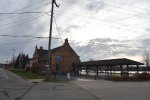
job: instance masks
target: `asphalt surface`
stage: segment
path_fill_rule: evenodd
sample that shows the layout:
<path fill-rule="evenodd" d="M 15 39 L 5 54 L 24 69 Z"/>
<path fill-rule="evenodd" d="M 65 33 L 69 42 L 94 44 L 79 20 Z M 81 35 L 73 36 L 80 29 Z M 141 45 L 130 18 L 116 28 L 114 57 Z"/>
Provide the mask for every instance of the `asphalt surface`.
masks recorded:
<path fill-rule="evenodd" d="M 83 88 L 93 94 L 97 97 L 100 99 L 98 100 L 150 100 L 150 81 L 136 82 L 117 82 L 102 80 L 86 79 L 80 78 L 82 79 L 75 80 L 77 81 L 72 81 L 72 83 L 77 85 Z"/>
<path fill-rule="evenodd" d="M 31 84 L 23 79 L 14 74 L 10 72 L 0 68 L 0 100 L 20 100 L 17 98 L 20 98 L 26 91 L 32 87 L 32 85 L 33 85 L 35 84 Z"/>
<path fill-rule="evenodd" d="M 18 76 L 6 70 L 0 68 L 0 100 L 99 100 L 99 98 L 98 98 L 94 95 L 88 91 L 79 86 L 72 83 L 52 83 L 46 82 L 48 83 L 43 82 L 37 83 L 32 83 L 31 79 L 30 81 L 25 80 Z"/>
<path fill-rule="evenodd" d="M 71 83 L 53 83 L 45 82 L 33 83 L 33 80 L 25 80 L 18 76 L 6 70 L 0 68 L 0 100 L 150 100 L 150 81 L 140 82 L 117 82 L 101 80 L 95 80 L 92 78 L 87 78 L 81 77 L 74 81 L 71 81 Z"/>

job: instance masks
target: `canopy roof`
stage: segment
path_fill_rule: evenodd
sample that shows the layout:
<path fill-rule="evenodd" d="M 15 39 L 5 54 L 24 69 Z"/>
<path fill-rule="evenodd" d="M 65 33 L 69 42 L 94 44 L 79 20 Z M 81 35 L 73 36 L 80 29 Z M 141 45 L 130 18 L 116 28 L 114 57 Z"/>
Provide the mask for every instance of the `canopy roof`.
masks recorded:
<path fill-rule="evenodd" d="M 144 64 L 133 60 L 132 60 L 124 58 L 119 58 L 121 59 L 115 59 L 101 60 L 91 61 L 81 62 L 75 65 L 80 66 L 111 66 L 124 65 L 142 65 Z"/>

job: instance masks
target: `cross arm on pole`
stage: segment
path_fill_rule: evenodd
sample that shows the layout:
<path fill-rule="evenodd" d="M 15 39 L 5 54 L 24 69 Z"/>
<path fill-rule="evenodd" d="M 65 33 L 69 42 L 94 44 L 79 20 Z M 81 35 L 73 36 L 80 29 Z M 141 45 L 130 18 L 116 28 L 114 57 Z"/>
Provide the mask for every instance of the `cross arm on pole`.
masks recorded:
<path fill-rule="evenodd" d="M 56 0 L 53 0 L 53 2 L 57 8 L 58 7 L 60 6 L 56 3 Z"/>

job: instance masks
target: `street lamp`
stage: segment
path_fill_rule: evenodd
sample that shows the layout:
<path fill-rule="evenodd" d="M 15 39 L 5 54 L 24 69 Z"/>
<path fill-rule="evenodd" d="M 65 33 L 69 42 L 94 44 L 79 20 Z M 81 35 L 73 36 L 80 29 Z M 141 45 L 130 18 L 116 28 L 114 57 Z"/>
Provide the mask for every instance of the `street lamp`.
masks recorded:
<path fill-rule="evenodd" d="M 12 71 L 13 69 L 15 64 L 14 57 L 15 53 L 15 49 L 12 49 L 13 53 L 13 62 Z"/>

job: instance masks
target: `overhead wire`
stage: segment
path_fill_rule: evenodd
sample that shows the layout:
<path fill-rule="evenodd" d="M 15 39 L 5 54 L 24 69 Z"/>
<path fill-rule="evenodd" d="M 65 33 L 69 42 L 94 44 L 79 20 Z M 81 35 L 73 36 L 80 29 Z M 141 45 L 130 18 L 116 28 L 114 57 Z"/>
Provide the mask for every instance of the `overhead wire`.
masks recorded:
<path fill-rule="evenodd" d="M 40 13 L 49 13 L 47 12 L 23 12 L 15 13 L 9 12 L 11 13 L 0 13 L 1 14 L 27 14 Z"/>
<path fill-rule="evenodd" d="M 116 6 L 109 4 L 101 2 L 98 3 L 104 4 L 108 6 L 114 7 L 120 9 L 127 11 L 128 11 L 127 15 L 132 15 L 122 19 L 123 20 L 135 17 L 141 15 L 145 14 L 145 13 L 137 11 L 131 11 L 133 10 L 123 8 L 121 7 Z M 120 12 L 112 9 L 103 8 L 102 10 L 106 10 L 112 12 L 121 13 L 126 14 L 124 12 Z M 129 14 L 129 12 L 134 12 L 135 13 L 136 12 L 136 14 Z M 90 5 L 90 7 L 96 7 L 94 5 Z M 150 18 L 145 18 L 149 20 L 150 20 Z M 68 2 L 68 1 L 66 2 L 71 3 L 73 2 Z M 88 1 L 90 0 L 86 0 Z M 138 14 L 137 15 L 137 13 L 138 13 Z M 121 19 L 120 18 L 120 20 L 121 20 Z"/>
<path fill-rule="evenodd" d="M 45 38 L 48 39 L 48 37 L 34 37 L 35 38 L 37 39 L 30 39 L 24 40 L 13 42 L 1 43 L 0 46 L 2 46 L 13 45 L 26 43 L 33 42 L 45 39 Z M 53 38 L 51 39 L 61 39 L 59 38 L 51 37 Z M 33 37 L 32 37 L 32 38 L 33 38 Z"/>
<path fill-rule="evenodd" d="M 0 46 L 2 46 L 13 45 L 25 43 L 38 41 L 42 39 L 37 39 L 35 40 L 31 39 L 33 40 L 29 40 L 21 41 L 23 40 L 15 42 L 4 43 L 0 44 Z"/>
<path fill-rule="evenodd" d="M 32 14 L 32 13 L 37 13 L 38 14 L 38 13 L 48 13 L 48 12 L 44 12 L 44 11 L 40 12 L 39 11 L 32 11 L 32 12 L 31 11 L 21 12 L 20 13 L 5 13 L 5 14 L 19 14 L 22 15 L 22 14 Z M 4 27 L 3 25 L 9 25 L 9 24 L 12 24 L 15 23 L 16 24 L 17 21 L 13 22 L 2 24 L 0 26 L 3 26 Z M 40 7 L 43 7 L 47 5 L 51 2 L 45 3 L 44 5 L 41 6 Z M 4 29 L 6 29 L 11 26 L 6 26 L 7 28 Z M 23 19 L 23 22 L 25 19 Z M 39 7 L 38 7 L 39 8 Z M 12 26 L 11 27 L 12 27 Z M 13 26 L 14 27 L 14 26 Z M 2 30 L 3 30 L 3 29 Z"/>
<path fill-rule="evenodd" d="M 124 4 L 126 3 L 115 1 L 117 0 L 109 0 L 105 1 L 108 2 L 116 3 L 126 6 L 130 6 L 128 5 L 127 4 L 128 3 Z M 132 5 L 132 6 L 134 9 L 138 9 L 139 11 L 139 9 L 143 11 L 144 10 L 148 10 L 145 8 L 143 8 Z"/>
<path fill-rule="evenodd" d="M 122 26 L 126 27 L 131 26 L 132 28 L 139 29 L 144 29 L 141 27 L 127 24 L 126 26 L 126 24 L 118 23 L 110 21 L 97 18 L 85 16 L 85 15 L 76 14 L 72 13 L 71 16 L 72 14 L 74 18 L 74 16 L 80 17 L 83 17 L 84 19 L 87 18 L 93 20 L 100 21 L 101 22 L 105 22 L 109 24 L 110 26 L 110 24 L 113 25 L 113 27 L 111 28 L 120 29 L 118 30 L 122 29 Z M 121 27 L 114 27 L 114 24 L 115 25 L 121 25 Z M 129 30 L 124 29 L 125 31 L 134 32 L 132 31 L 131 31 L 128 29 Z M 60 13 L 55 13 L 56 15 L 60 15 Z M 62 16 L 66 17 L 68 16 L 64 15 Z M 141 32 L 144 33 L 146 32 Z M 83 21 L 83 20 L 82 19 L 82 21 Z"/>
<path fill-rule="evenodd" d="M 5 13 L 7 14 L 3 13 L 5 14 L 2 13 L 2 15 L 12 15 L 12 16 L 5 17 L 4 21 L 5 20 L 8 19 L 12 18 L 10 19 L 23 15 L 25 13 L 21 14 L 21 12 L 17 12 L 15 15 L 15 12 L 19 10 L 16 10 L 12 12 L 10 12 L 10 14 Z M 36 10 L 43 7 L 48 6 L 46 5 L 50 4 L 50 2 L 48 2 L 44 4 L 34 8 L 27 10 L 29 11 L 23 11 L 26 12 L 30 12 L 34 10 Z M 12 13 L 13 14 L 11 14 L 11 13 Z M 18 13 L 18 14 L 17 15 L 17 13 Z M 20 14 L 19 15 L 19 13 L 20 13 Z"/>
<path fill-rule="evenodd" d="M 130 18 L 132 17 L 127 17 Z M 134 16 L 136 16 L 135 14 Z M 88 1 L 89 1 L 90 0 L 88 0 Z M 120 7 L 119 6 L 119 8 L 120 8 Z M 125 19 L 126 19 L 126 18 L 125 17 Z"/>
<path fill-rule="evenodd" d="M 115 23 L 115 22 L 114 21 L 114 23 Z"/>
<path fill-rule="evenodd" d="M 10 35 L 2 34 L 4 35 L 0 34 L 0 37 L 8 37 L 21 38 L 44 38 L 48 39 L 50 37 L 37 36 L 25 35 Z M 59 39 L 61 38 L 51 37 L 54 39 Z"/>
<path fill-rule="evenodd" d="M 107 21 L 110 23 L 114 24 L 114 22 Z M 88 18 L 93 19 L 92 17 L 88 17 Z M 96 20 L 99 20 L 99 19 L 96 19 Z M 106 20 L 103 20 L 103 21 L 106 21 Z M 121 23 L 120 25 L 122 25 Z M 85 16 L 82 16 L 85 17 Z M 77 15 L 78 16 L 78 15 Z M 79 16 L 80 16 L 80 15 Z M 94 19 L 95 19 L 95 18 Z M 102 20 L 101 21 L 102 21 Z"/>
<path fill-rule="evenodd" d="M 28 20 L 23 22 L 9 27 L 2 29 L 0 29 L 0 31 L 6 30 L 14 28 L 19 28 L 15 26 L 19 26 L 32 21 L 41 17 L 45 15 L 46 14 L 42 14 L 42 15 L 34 17 L 34 18 Z"/>
<path fill-rule="evenodd" d="M 78 15 L 75 16 L 80 16 L 85 18 L 86 17 L 92 19 L 101 21 L 110 23 L 116 25 L 114 24 L 119 25 L 126 26 L 124 27 L 130 26 L 136 29 L 140 29 L 138 28 L 143 29 L 143 27 L 140 27 L 136 25 L 132 25 L 128 24 L 127 26 L 127 24 L 117 23 L 117 21 L 113 22 L 106 19 L 107 20 L 103 19 L 105 20 L 102 19 L 94 18 L 86 16 L 83 16 L 78 14 Z M 123 18 L 119 20 L 120 22 L 124 20 L 125 20 L 135 17 L 142 15 L 144 13 L 137 13 L 139 14 L 134 14 L 133 16 L 133 14 L 130 16 Z M 116 29 L 122 29 L 120 27 Z M 89 1 L 90 0 L 88 0 L 88 1 Z M 71 3 L 72 3 L 72 2 L 71 1 Z M 74 15 L 75 15 L 75 14 L 74 13 Z"/>
<path fill-rule="evenodd" d="M 22 13 L 18 14 L 16 12 L 16 14 L 13 12 L 9 12 L 12 13 L 13 16 L 10 16 L 4 19 L 5 20 L 11 18 L 12 21 L 12 17 L 13 18 L 23 15 L 25 13 L 21 14 Z M 33 11 L 38 9 L 41 8 L 45 7 L 47 3 L 46 4 L 38 6 L 38 7 L 30 9 L 31 10 L 25 11 L 23 12 L 32 12 L 30 11 L 34 12 Z M 35 12 L 37 12 L 36 10 Z M 19 13 L 19 12 L 18 11 L 18 13 Z M 13 13 L 14 13 L 14 14 L 13 15 Z M 4 13 L 4 15 L 5 15 L 5 14 Z M 11 15 L 11 14 L 10 13 L 10 15 Z"/>
<path fill-rule="evenodd" d="M 28 17 L 30 18 L 25 18 L 21 20 L 17 21 L 9 22 L 11 23 L 0 24 L 0 26 L 4 26 L 8 25 L 15 24 L 21 21 L 24 21 L 28 19 L 35 18 L 33 17 Z M 48 13 L 50 12 L 48 12 L 21 12 L 24 13 L 45 13 L 43 14 Z M 35 16 L 37 16 L 36 14 Z"/>
<path fill-rule="evenodd" d="M 37 16 L 33 18 L 28 20 L 21 23 L 20 23 L 13 26 L 10 26 L 6 28 L 1 30 L 1 32 L 2 30 L 12 29 L 12 28 L 16 28 L 16 26 L 19 26 L 24 24 L 28 22 L 30 22 L 36 19 L 45 15 L 45 13 L 47 13 L 47 12 L 43 12 L 44 14 L 40 15 L 40 16 Z M 46 37 L 34 37 L 34 38 L 46 38 Z M 9 37 L 18 37 L 18 36 L 9 36 Z M 26 12 L 26 13 L 30 13 L 30 12 Z M 6 35 L 3 35 L 3 36 L 6 36 Z M 55 38 L 55 39 L 58 39 L 58 38 Z M 35 13 L 37 13 L 36 11 Z M 26 37 L 27 37 L 27 36 Z M 53 38 L 54 38 L 54 37 Z"/>
<path fill-rule="evenodd" d="M 54 15 L 53 19 L 54 17 L 55 26 L 56 24 L 56 29 L 58 33 L 59 37 L 60 38 L 62 43 L 63 43 L 63 41 L 61 37 L 60 32 L 58 28 L 58 26 Z"/>
<path fill-rule="evenodd" d="M 142 15 L 143 13 L 134 14 L 134 15 L 133 14 L 131 16 L 126 17 L 119 20 L 120 22 L 124 20 L 125 20 Z M 137 27 L 137 25 L 133 26 L 133 25 L 131 25 L 132 27 Z M 107 21 L 107 19 L 102 21 Z M 116 23 L 116 21 L 111 23 Z M 114 12 L 112 9 L 110 11 L 113 11 Z M 77 16 L 80 16 L 79 14 Z M 86 15 L 85 17 L 87 17 Z M 93 18 L 91 18 L 92 20 Z M 108 21 L 109 23 L 110 21 Z M 105 9 L 103 8 L 105 10 Z M 89 0 L 88 0 L 89 1 Z M 94 7 L 94 6 L 93 7 Z M 128 14 L 129 15 L 129 14 Z M 89 18 L 89 17 L 88 17 Z M 101 20 L 101 19 L 100 19 Z M 119 23 L 118 24 L 119 24 Z M 120 24 L 121 25 L 121 24 Z M 123 24 L 122 25 L 123 25 Z M 125 25 L 126 26 L 126 25 Z M 130 25 L 129 25 L 130 26 Z M 138 27 L 139 28 L 139 27 Z M 141 27 L 140 27 L 141 28 Z M 142 29 L 143 29 L 143 28 Z"/>
<path fill-rule="evenodd" d="M 16 12 L 24 9 L 32 7 L 32 6 L 40 3 L 41 2 L 46 1 L 44 0 L 41 0 L 37 1 L 31 4 L 31 3 L 28 5 L 22 8 L 12 11 L 12 12 Z"/>
<path fill-rule="evenodd" d="M 109 4 L 105 2 L 106 3 L 100 2 L 98 3 L 104 4 L 108 6 L 115 7 L 113 8 L 117 8 L 131 12 L 133 12 L 144 13 L 139 11 L 138 11 L 134 9 L 135 10 L 131 9 L 127 9 L 119 6 L 116 6 Z M 86 1 L 94 2 L 95 1 L 87 0 Z M 106 1 L 109 2 L 108 0 Z M 82 1 L 84 0 L 80 0 Z"/>
<path fill-rule="evenodd" d="M 33 5 L 35 5 L 41 2 L 46 1 L 44 0 L 40 0 L 36 2 L 35 2 L 24 7 L 13 11 L 11 12 L 15 12 L 28 8 L 33 7 Z M 6 11 L 5 10 L 5 12 L 6 12 Z"/>

